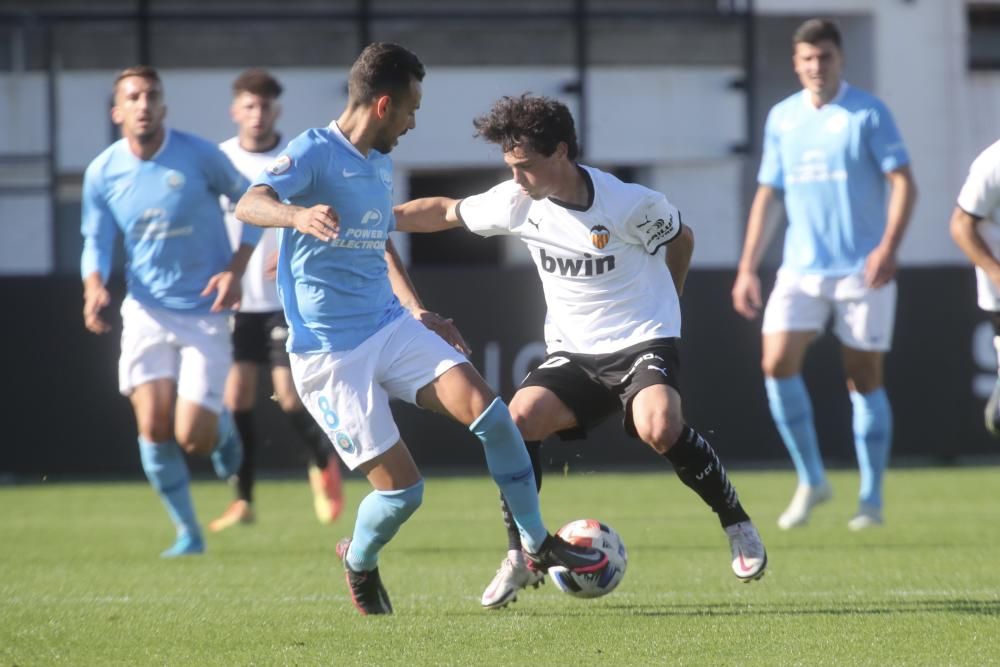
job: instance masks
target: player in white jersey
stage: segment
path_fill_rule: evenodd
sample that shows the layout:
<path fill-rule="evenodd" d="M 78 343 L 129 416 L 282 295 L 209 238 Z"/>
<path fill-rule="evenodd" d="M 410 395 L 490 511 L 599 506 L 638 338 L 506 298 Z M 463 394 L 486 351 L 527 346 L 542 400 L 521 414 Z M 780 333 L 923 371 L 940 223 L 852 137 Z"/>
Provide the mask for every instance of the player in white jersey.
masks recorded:
<path fill-rule="evenodd" d="M 819 449 L 811 402 L 801 371 L 806 351 L 832 317 L 834 334 L 839 338 L 852 408 L 852 424 L 860 474 L 858 509 L 847 525 L 852 531 L 882 525 L 882 481 L 888 462 L 892 436 L 892 411 L 883 384 L 884 354 L 890 349 L 895 315 L 897 252 L 908 224 L 916 194 L 905 146 L 888 109 L 880 100 L 840 79 L 843 59 L 839 29 L 831 20 L 813 19 L 802 24 L 793 36 L 793 63 L 803 89 L 774 106 L 767 119 L 758 188 L 750 210 L 744 246 L 732 292 L 734 310 L 750 320 L 759 315 L 762 300 L 757 268 L 776 226 L 777 201 L 783 201 L 788 219 L 782 264 L 763 316 L 762 364 L 769 407 L 778 430 L 794 463 L 799 483 L 790 503 L 778 520 L 779 528 L 788 529 L 806 524 L 812 508 L 832 497 Z"/>
<path fill-rule="evenodd" d="M 301 403 L 293 385 L 285 344 L 288 333 L 274 278 L 278 242 L 275 230 L 267 228 L 250 259 L 243 277 L 240 307 L 233 319 L 233 364 L 226 384 L 225 403 L 232 413 L 243 442 L 244 459 L 233 481 L 236 497 L 220 516 L 207 525 L 211 531 L 220 531 L 237 524 L 254 522 L 253 493 L 258 438 L 254 413 L 259 371 L 269 367 L 276 400 L 292 428 L 306 447 L 309 461 L 308 476 L 312 490 L 314 511 L 319 521 L 325 524 L 336 520 L 342 510 L 342 487 L 338 459 L 330 457 L 330 443 Z M 251 69 L 240 74 L 233 83 L 233 99 L 229 114 L 238 128 L 238 135 L 220 144 L 221 149 L 246 178 L 252 179 L 271 165 L 281 152 L 282 142 L 275 125 L 280 113 L 281 83 L 265 70 Z M 227 210 L 226 220 L 231 242 L 237 245 L 244 226 L 228 209 L 236 204 L 224 199 L 223 204 Z"/>
<path fill-rule="evenodd" d="M 347 108 L 327 127 L 308 130 L 294 140 L 240 201 L 235 212 L 241 220 L 267 227 L 282 227 L 278 267 L 278 290 L 290 329 L 288 347 L 295 386 L 308 410 L 325 427 L 341 458 L 353 469 L 363 470 L 374 489 L 360 504 L 353 535 L 337 544 L 353 601 L 362 614 L 392 614 L 392 606 L 380 578 L 378 560 L 381 550 L 422 503 L 423 481 L 389 409 L 389 398 L 397 398 L 450 417 L 466 426 L 482 442 L 489 472 L 508 500 L 526 550 L 539 570 L 559 565 L 577 572 L 601 571 L 608 557 L 594 548 L 573 546 L 547 532 L 541 516 L 531 462 L 507 408 L 467 360 L 404 309 L 384 255 L 390 230 L 410 231 L 405 225 L 396 225 L 392 204 L 393 172 L 389 154 L 403 134 L 415 127 L 415 115 L 421 101 L 424 67 L 413 53 L 395 44 L 375 43 L 365 48 L 350 70 Z"/>
<path fill-rule="evenodd" d="M 716 513 L 730 541 L 732 570 L 739 579 L 750 582 L 763 576 L 767 563 L 766 551 L 711 445 L 683 420 L 678 378 L 681 319 L 678 296 L 683 287 L 693 248 L 693 233 L 681 223 L 681 213 L 660 193 L 577 163 L 577 143 L 573 118 L 564 104 L 548 98 L 527 95 L 501 98 L 487 114 L 473 121 L 479 136 L 500 146 L 513 178 L 484 193 L 459 200 L 432 198 L 415 200 L 395 208 L 399 225 L 429 231 L 463 225 L 480 236 L 515 235 L 527 245 L 542 281 L 547 308 L 545 327 L 547 359 L 522 382 L 509 407 L 524 439 L 540 486 L 540 443 L 551 434 L 574 440 L 613 414 L 622 414 L 625 429 L 667 459 L 683 482 L 694 490 Z M 509 552 L 480 601 L 485 608 L 500 608 L 515 600 L 519 589 L 540 583 L 542 576 L 525 565 L 503 496 Z"/>
<path fill-rule="evenodd" d="M 161 555 L 171 557 L 202 553 L 205 547 L 190 495 L 188 470 L 182 452 L 210 454 L 217 474 L 224 479 L 236 473 L 242 457 L 239 435 L 221 399 L 232 356 L 226 312 L 240 300 L 240 280 L 261 230 L 246 228 L 234 253 L 227 236 L 218 197 L 239 198 L 250 184 L 215 145 L 192 135 L 163 127 L 166 112 L 159 75 L 150 67 L 132 67 L 119 74 L 114 85 L 113 121 L 121 127 L 122 137 L 91 162 L 84 176 L 81 230 L 85 241 L 80 265 L 84 283 L 84 322 L 89 331 L 102 335 L 111 329 L 100 313 L 110 302 L 106 286 L 116 237 L 122 233 L 128 262 L 126 270 L 128 293 L 121 309 L 123 326 L 119 367 L 120 391 L 131 399 L 138 427 L 141 462 L 148 479 L 164 503 L 177 529 L 176 541 Z"/>
<path fill-rule="evenodd" d="M 950 222 L 950 228 L 953 239 L 975 266 L 979 307 L 990 314 L 994 330 L 994 346 L 1000 356 L 1000 140 L 982 151 L 971 165 L 968 176 L 960 191 Z M 1000 437 L 1000 375 L 986 405 L 984 417 L 987 430 L 996 437 Z"/>

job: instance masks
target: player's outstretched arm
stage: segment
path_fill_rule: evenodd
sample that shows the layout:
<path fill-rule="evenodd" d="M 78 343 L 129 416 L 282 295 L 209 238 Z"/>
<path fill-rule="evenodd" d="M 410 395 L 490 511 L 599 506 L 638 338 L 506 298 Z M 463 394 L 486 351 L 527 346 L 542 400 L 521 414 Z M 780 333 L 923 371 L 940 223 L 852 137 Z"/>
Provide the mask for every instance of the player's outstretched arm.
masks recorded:
<path fill-rule="evenodd" d="M 866 259 L 864 273 L 866 285 L 873 288 L 881 287 L 894 278 L 897 270 L 897 252 L 910 219 L 916 198 L 916 188 L 909 165 L 889 172 L 886 176 L 891 187 L 887 216 L 887 225 L 879 244 Z"/>
<path fill-rule="evenodd" d="M 666 256 L 665 260 L 671 275 L 678 296 L 682 295 L 687 275 L 689 270 L 695 242 L 693 231 L 684 225 L 678 235 L 666 246 Z"/>
<path fill-rule="evenodd" d="M 388 268 L 388 275 L 394 293 L 404 307 L 410 311 L 414 318 L 436 333 L 458 351 L 468 356 L 471 350 L 451 318 L 447 318 L 426 309 L 415 288 L 390 238 L 386 245 L 385 255 Z"/>
<path fill-rule="evenodd" d="M 980 267 L 989 277 L 992 283 L 1000 289 L 1000 262 L 993 254 L 978 230 L 978 224 L 981 219 L 956 206 L 950 220 L 950 231 L 952 238 L 956 244 L 975 266 Z"/>
<path fill-rule="evenodd" d="M 757 190 L 751 206 L 743 249 L 737 270 L 737 274 L 731 294 L 734 308 L 739 314 L 748 319 L 758 316 L 762 306 L 762 300 L 760 282 L 757 271 L 763 255 L 772 238 L 777 226 L 780 210 L 774 188 L 762 185 Z"/>
<path fill-rule="evenodd" d="M 318 205 L 308 208 L 282 203 L 273 189 L 266 185 L 257 185 L 248 190 L 240 199 L 235 210 L 235 216 L 243 222 L 262 227 L 280 227 L 293 228 L 302 233 L 314 236 L 322 241 L 328 242 L 339 235 L 339 216 L 333 207 L 326 205 Z"/>
<path fill-rule="evenodd" d="M 413 200 L 394 207 L 394 213 L 396 220 L 396 230 L 401 231 L 423 233 L 441 231 L 460 226 L 461 222 L 456 211 L 458 200 L 442 197 L 430 197 Z"/>

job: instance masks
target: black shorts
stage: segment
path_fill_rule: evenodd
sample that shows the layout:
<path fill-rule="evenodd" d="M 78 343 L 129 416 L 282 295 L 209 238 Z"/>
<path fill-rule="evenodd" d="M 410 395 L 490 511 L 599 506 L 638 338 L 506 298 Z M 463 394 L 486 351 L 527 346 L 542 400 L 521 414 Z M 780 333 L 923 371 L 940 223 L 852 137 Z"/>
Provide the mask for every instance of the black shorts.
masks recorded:
<path fill-rule="evenodd" d="M 285 347 L 288 336 L 288 328 L 282 311 L 247 313 L 239 312 L 235 314 L 232 334 L 234 362 L 243 362 L 272 365 L 278 367 L 289 367 L 290 363 Z"/>
<path fill-rule="evenodd" d="M 557 433 L 564 440 L 582 439 L 587 431 L 619 411 L 623 411 L 623 425 L 630 436 L 637 437 L 631 412 L 631 400 L 644 388 L 655 385 L 667 385 L 679 391 L 679 356 L 676 338 L 659 338 L 637 344 L 614 353 L 598 355 L 558 352 L 551 353 L 542 364 L 528 374 L 520 387 L 536 386 L 551 390 L 575 415 L 577 426 Z"/>

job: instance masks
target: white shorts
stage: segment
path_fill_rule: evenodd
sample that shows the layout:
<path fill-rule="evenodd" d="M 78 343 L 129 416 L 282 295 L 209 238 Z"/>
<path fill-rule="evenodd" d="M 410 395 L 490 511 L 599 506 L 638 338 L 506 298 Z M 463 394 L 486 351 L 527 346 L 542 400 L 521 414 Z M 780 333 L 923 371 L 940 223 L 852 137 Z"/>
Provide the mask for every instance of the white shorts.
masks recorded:
<path fill-rule="evenodd" d="M 792 331 L 823 331 L 832 315 L 834 333 L 844 346 L 865 351 L 888 351 L 891 347 L 895 313 L 897 289 L 895 280 L 877 289 L 865 287 L 862 274 L 837 277 L 796 273 L 782 269 L 778 271 L 776 282 L 765 309 L 762 328 L 764 334 Z"/>
<path fill-rule="evenodd" d="M 223 403 L 223 393 L 232 358 L 229 316 L 224 313 L 183 313 L 143 305 L 131 297 L 126 297 L 121 308 L 123 326 L 119 367 L 119 386 L 121 393 L 127 396 L 138 386 L 157 379 L 172 378 L 177 386 L 177 395 L 217 413 L 221 411 Z"/>
<path fill-rule="evenodd" d="M 386 451 L 399 441 L 400 435 L 389 407 L 391 397 L 416 405 L 416 392 L 451 368 L 468 360 L 437 335 L 409 315 L 404 314 L 374 334 L 353 350 L 304 354 L 290 353 L 290 365 L 294 383 L 305 407 L 324 430 L 345 464 L 352 470 Z"/>
<path fill-rule="evenodd" d="M 1000 311 L 1000 291 L 981 268 L 977 266 L 975 269 L 977 284 L 977 299 L 978 305 L 983 311 L 996 312 Z"/>

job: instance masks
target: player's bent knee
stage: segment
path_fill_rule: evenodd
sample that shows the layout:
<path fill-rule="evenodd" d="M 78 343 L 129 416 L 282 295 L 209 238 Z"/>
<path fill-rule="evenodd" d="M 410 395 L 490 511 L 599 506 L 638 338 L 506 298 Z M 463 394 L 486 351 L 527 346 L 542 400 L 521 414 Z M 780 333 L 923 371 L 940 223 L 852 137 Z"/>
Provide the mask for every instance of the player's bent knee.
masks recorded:
<path fill-rule="evenodd" d="M 641 427 L 638 424 L 636 429 L 638 437 L 660 454 L 666 454 L 669 450 L 679 439 L 684 425 L 682 421 L 671 421 L 663 420 Z"/>
<path fill-rule="evenodd" d="M 524 440 L 528 441 L 543 440 L 551 433 L 551 430 L 546 428 L 536 411 L 526 413 L 515 409 L 511 406 L 511 416 L 514 423 Z"/>

